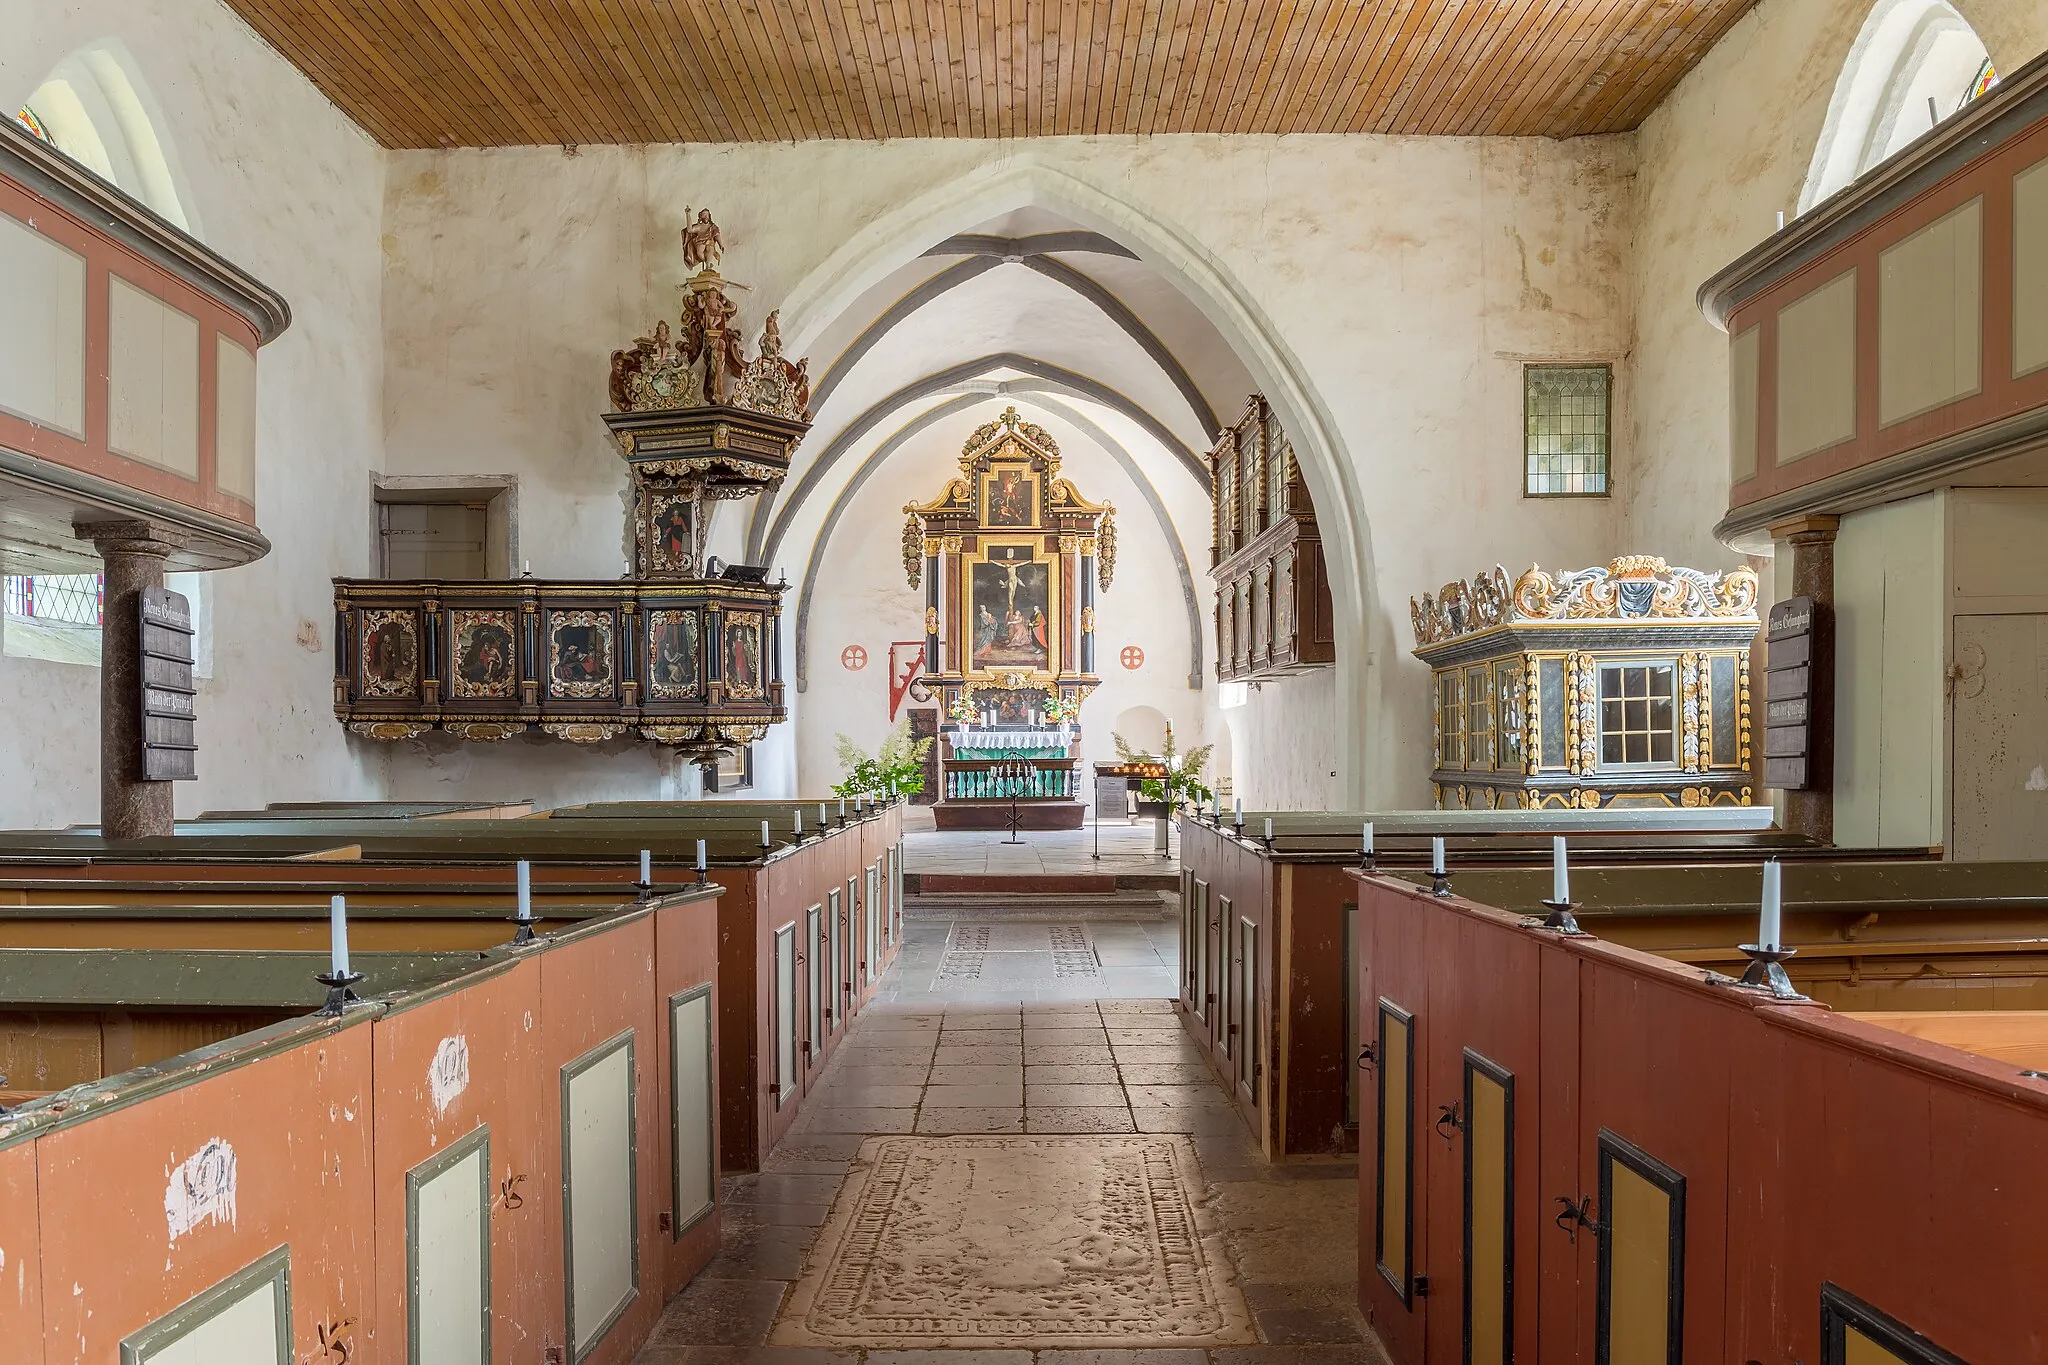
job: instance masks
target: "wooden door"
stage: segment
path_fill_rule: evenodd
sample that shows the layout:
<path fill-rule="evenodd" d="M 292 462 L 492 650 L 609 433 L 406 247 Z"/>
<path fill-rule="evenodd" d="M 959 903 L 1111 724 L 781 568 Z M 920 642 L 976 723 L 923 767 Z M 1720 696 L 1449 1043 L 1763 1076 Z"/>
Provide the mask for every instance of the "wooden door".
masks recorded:
<path fill-rule="evenodd" d="M 2048 614 L 1962 616 L 1954 619 L 1952 700 L 1952 814 L 1949 844 L 1956 861 L 2017 860 L 2035 857 L 2048 845 Z"/>

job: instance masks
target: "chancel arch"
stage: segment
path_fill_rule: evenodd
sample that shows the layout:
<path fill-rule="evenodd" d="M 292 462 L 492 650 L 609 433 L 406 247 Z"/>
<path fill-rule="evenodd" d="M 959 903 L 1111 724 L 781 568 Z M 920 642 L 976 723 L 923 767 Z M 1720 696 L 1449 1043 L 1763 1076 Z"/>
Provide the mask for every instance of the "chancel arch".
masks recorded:
<path fill-rule="evenodd" d="M 1377 591 L 1359 469 L 1335 420 L 1252 291 L 1236 280 L 1193 231 L 1027 146 L 997 164 L 984 165 L 872 219 L 797 283 L 784 308 L 787 329 L 800 350 L 841 319 L 860 298 L 937 242 L 1025 207 L 1043 210 L 1113 240 L 1153 268 L 1202 311 L 1282 418 L 1328 533 L 1324 548 L 1331 575 L 1338 657 L 1330 748 L 1354 760 L 1337 764 L 1332 799 L 1362 802 L 1373 781 L 1372 768 L 1394 741 L 1373 732 L 1378 697 L 1366 662 L 1377 636 L 1391 649 L 1393 632 L 1372 607 Z"/>

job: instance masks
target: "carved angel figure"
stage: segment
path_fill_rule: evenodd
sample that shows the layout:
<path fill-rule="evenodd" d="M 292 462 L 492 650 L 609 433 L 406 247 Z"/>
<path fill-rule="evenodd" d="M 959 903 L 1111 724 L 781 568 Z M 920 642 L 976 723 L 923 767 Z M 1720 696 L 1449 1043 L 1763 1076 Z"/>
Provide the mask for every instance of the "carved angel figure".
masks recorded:
<path fill-rule="evenodd" d="M 692 271 L 715 270 L 722 257 L 722 240 L 720 232 L 708 209 L 698 210 L 693 220 L 686 207 L 686 225 L 681 234 L 683 242 L 686 268 Z"/>

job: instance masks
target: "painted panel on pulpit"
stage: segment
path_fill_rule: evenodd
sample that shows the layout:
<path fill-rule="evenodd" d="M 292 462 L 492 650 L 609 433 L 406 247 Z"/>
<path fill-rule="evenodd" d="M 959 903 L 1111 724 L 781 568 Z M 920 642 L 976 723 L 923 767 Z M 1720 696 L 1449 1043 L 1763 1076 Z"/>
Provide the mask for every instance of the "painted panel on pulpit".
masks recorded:
<path fill-rule="evenodd" d="M 614 622 L 611 612 L 583 610 L 549 611 L 548 622 L 550 695 L 558 697 L 579 698 L 609 697 L 612 693 L 614 673 Z"/>
<path fill-rule="evenodd" d="M 680 493 L 650 493 L 649 500 L 652 540 L 649 568 L 656 572 L 690 573 L 694 571 L 693 544 L 690 523 L 691 508 L 688 496 Z"/>
<path fill-rule="evenodd" d="M 359 654 L 362 667 L 362 693 L 365 697 L 386 698 L 413 698 L 419 695 L 419 660 L 417 615 L 412 610 L 365 610 L 361 615 Z"/>
<path fill-rule="evenodd" d="M 700 640 L 700 622 L 698 613 L 692 610 L 655 609 L 648 612 L 649 642 L 649 697 L 654 700 L 671 701 L 693 699 L 701 695 Z"/>
<path fill-rule="evenodd" d="M 758 613 L 730 612 L 725 616 L 724 643 L 724 682 L 727 695 L 743 700 L 763 696 L 762 665 L 762 616 Z"/>
<path fill-rule="evenodd" d="M 450 633 L 454 665 L 450 679 L 451 696 L 468 699 L 512 699 L 515 693 L 516 663 L 514 640 L 514 612 L 510 609 L 492 610 L 455 610 L 450 612 Z"/>
<path fill-rule="evenodd" d="M 1051 614 L 1049 565 L 1036 560 L 1034 548 L 1028 545 L 997 545 L 988 547 L 985 560 L 971 564 L 970 618 L 973 626 L 972 666 L 977 670 L 1021 669 L 1043 671 L 1050 667 Z"/>

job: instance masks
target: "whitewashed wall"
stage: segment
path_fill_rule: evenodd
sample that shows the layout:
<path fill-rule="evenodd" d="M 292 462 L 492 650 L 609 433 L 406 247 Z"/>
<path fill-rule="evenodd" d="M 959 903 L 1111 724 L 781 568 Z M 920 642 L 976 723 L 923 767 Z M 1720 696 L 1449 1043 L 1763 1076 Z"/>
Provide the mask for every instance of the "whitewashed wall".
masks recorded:
<path fill-rule="evenodd" d="M 286 295 L 294 310 L 293 328 L 261 352 L 257 449 L 259 520 L 275 547 L 264 561 L 211 577 L 212 674 L 199 695 L 200 781 L 176 785 L 178 812 L 264 800 L 381 795 L 380 760 L 350 747 L 332 717 L 332 574 L 367 570 L 369 472 L 381 442 L 383 153 L 223 6 L 160 0 L 96 0 L 89 5 L 0 0 L 0 106 L 12 112 L 62 58 L 85 44 L 116 37 L 144 77 L 162 112 L 205 241 Z M 99 675 L 93 667 L 1 656 L 0 825 L 19 827 L 98 819 Z"/>
<path fill-rule="evenodd" d="M 899 260 L 968 225 L 934 213 L 898 230 L 904 207 L 1005 177 L 1028 202 L 1034 185 L 1077 185 L 1235 289 L 1198 302 L 1213 316 L 1231 307 L 1252 313 L 1310 393 L 1334 455 L 1306 471 L 1325 520 L 1358 549 L 1330 715 L 1337 729 L 1309 728 L 1292 712 L 1276 713 L 1270 743 L 1336 752 L 1334 788 L 1275 790 L 1276 800 L 1311 803 L 1325 790 L 1387 804 L 1427 800 L 1427 673 L 1410 656 L 1407 597 L 1492 564 L 1593 562 L 1618 550 L 1613 507 L 1601 501 L 1525 502 L 1520 495 L 1521 362 L 1586 356 L 1619 361 L 1626 405 L 1632 253 L 1631 139 L 1182 138 L 625 148 L 394 154 L 385 207 L 388 472 L 513 472 L 521 477 L 522 550 L 538 572 L 615 575 L 623 569 L 621 470 L 599 423 L 607 353 L 677 307 L 678 229 L 686 205 L 713 205 L 726 235 L 725 275 L 749 285 L 742 317 L 751 332 L 768 307 L 796 296 L 784 333 L 799 341 L 834 321 L 828 300 L 858 291 L 850 272 L 879 233 Z"/>

